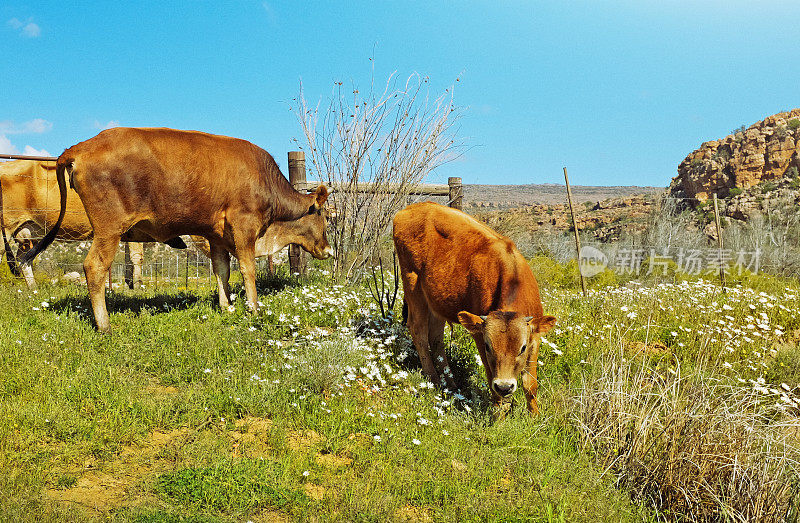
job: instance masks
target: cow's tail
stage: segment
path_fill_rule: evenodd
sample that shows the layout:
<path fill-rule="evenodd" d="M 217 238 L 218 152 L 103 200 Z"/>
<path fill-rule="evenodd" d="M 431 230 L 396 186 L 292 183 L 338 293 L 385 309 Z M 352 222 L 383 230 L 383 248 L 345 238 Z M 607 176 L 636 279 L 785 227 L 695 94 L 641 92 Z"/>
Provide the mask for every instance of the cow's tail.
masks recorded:
<path fill-rule="evenodd" d="M 21 274 L 16 258 L 12 252 L 9 240 L 8 239 L 4 218 L 3 194 L 2 185 L 0 182 L 0 228 L 2 232 L 3 245 L 6 257 L 6 261 L 9 267 L 10 271 L 15 277 L 19 277 Z"/>
<path fill-rule="evenodd" d="M 73 160 L 60 157 L 57 162 L 56 173 L 60 196 L 60 212 L 56 223 L 52 229 L 46 234 L 44 238 L 28 251 L 23 254 L 19 259 L 19 264 L 28 264 L 42 251 L 51 244 L 57 235 L 64 218 L 66 209 L 67 190 L 66 186 L 65 173 L 68 168 L 71 174 L 73 167 Z"/>

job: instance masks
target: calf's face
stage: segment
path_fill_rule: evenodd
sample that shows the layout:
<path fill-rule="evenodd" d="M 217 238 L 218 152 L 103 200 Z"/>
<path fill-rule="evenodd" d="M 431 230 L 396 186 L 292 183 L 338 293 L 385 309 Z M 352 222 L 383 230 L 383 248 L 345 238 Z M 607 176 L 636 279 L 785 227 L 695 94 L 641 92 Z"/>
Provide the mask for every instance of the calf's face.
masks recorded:
<path fill-rule="evenodd" d="M 333 255 L 333 250 L 328 241 L 326 232 L 328 217 L 328 212 L 324 205 L 328 196 L 328 191 L 324 185 L 320 185 L 312 194 L 315 198 L 307 213 L 298 219 L 284 223 L 284 229 L 279 231 L 276 227 L 275 231 L 279 235 L 286 233 L 286 243 L 295 243 L 299 245 L 317 259 L 325 259 Z"/>
<path fill-rule="evenodd" d="M 291 222 L 291 229 L 295 240 L 289 243 L 297 243 L 314 257 L 318 259 L 325 259 L 333 255 L 333 250 L 327 239 L 326 227 L 327 221 L 326 210 L 324 209 L 312 210 L 306 215 L 298 219 Z"/>
<path fill-rule="evenodd" d="M 515 312 L 494 311 L 485 316 L 478 316 L 462 310 L 458 315 L 459 322 L 475 337 L 482 340 L 485 346 L 485 362 L 492 377 L 490 388 L 501 397 L 512 395 L 517 387 L 517 377 L 528 365 L 529 360 L 532 365 L 537 365 L 541 336 L 552 328 L 556 320 L 554 316 L 525 317 Z"/>

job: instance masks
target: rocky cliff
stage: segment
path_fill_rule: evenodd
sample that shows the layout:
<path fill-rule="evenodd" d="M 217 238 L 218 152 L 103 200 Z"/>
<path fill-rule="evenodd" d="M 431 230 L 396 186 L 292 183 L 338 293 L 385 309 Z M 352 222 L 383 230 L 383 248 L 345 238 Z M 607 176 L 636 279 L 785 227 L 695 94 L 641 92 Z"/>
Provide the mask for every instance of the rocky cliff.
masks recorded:
<path fill-rule="evenodd" d="M 733 188 L 745 189 L 756 185 L 763 181 L 797 177 L 800 166 L 800 108 L 771 116 L 747 128 L 739 129 L 722 139 L 703 143 L 699 149 L 689 154 L 678 166 L 678 176 L 673 179 L 670 189 L 671 196 L 691 198 L 703 203 L 715 192 L 721 197 L 728 196 Z"/>

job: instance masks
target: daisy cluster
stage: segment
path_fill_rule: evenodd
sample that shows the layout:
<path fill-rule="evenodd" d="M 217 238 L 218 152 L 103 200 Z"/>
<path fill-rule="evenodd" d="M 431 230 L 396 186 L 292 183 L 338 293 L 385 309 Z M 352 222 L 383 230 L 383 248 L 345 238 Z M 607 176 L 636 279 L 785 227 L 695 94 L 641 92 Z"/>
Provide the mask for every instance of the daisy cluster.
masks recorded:
<path fill-rule="evenodd" d="M 556 313 L 558 324 L 542 343 L 542 359 L 556 361 L 562 357 L 586 358 L 591 350 L 599 351 L 634 346 L 645 347 L 652 354 L 670 355 L 670 372 L 674 374 L 674 366 L 684 363 L 702 363 L 720 373 L 775 399 L 781 404 L 795 407 L 800 406 L 800 395 L 785 383 L 772 386 L 765 381 L 766 374 L 783 344 L 796 343 L 793 339 L 800 330 L 800 293 L 788 287 L 776 295 L 740 286 L 729 287 L 724 294 L 717 283 L 700 280 L 691 282 L 668 283 L 646 286 L 633 282 L 623 287 L 610 287 L 591 291 L 585 300 L 573 291 L 554 290 L 542 292 L 546 311 L 581 301 L 583 305 L 564 310 L 563 314 Z"/>
<path fill-rule="evenodd" d="M 284 325 L 294 330 L 305 327 L 316 326 L 338 327 L 344 323 L 357 311 L 363 315 L 370 313 L 377 306 L 373 303 L 366 303 L 365 296 L 354 288 L 341 285 L 335 285 L 316 283 L 311 283 L 298 287 L 292 287 L 264 299 L 265 303 L 263 313 L 267 321 L 272 324 Z"/>

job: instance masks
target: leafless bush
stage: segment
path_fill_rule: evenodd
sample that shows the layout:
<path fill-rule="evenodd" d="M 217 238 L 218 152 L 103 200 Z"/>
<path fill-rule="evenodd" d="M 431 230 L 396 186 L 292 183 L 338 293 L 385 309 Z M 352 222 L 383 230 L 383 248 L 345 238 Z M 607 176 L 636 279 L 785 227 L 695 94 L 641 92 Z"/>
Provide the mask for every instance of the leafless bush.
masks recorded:
<path fill-rule="evenodd" d="M 800 477 L 800 451 L 797 447 L 800 422 L 796 416 L 786 415 L 754 388 L 727 385 L 708 377 L 700 370 L 690 374 L 662 375 L 642 363 L 611 356 L 599 377 L 587 381 L 576 397 L 575 417 L 584 446 L 592 449 L 601 466 L 617 474 L 619 486 L 630 492 L 633 499 L 653 506 L 673 519 L 693 521 L 775 521 L 796 520 Z"/>
<path fill-rule="evenodd" d="M 398 295 L 400 278 L 398 276 L 398 266 L 396 253 L 392 252 L 392 274 L 385 273 L 382 260 L 379 256 L 377 270 L 373 263 L 371 267 L 371 272 L 372 278 L 367 282 L 371 297 L 378 304 L 382 318 L 388 318 L 392 315 Z"/>
<path fill-rule="evenodd" d="M 745 223 L 736 223 L 728 227 L 723 227 L 723 237 L 726 247 L 734 251 L 743 250 L 753 251 L 757 249 L 760 253 L 761 269 L 776 274 L 791 276 L 800 273 L 800 217 L 793 211 L 780 216 L 760 215 L 752 217 Z"/>
<path fill-rule="evenodd" d="M 687 213 L 681 213 L 678 209 L 678 200 L 662 196 L 656 200 L 648 217 L 648 223 L 646 229 L 639 235 L 624 235 L 624 240 L 628 240 L 631 244 L 639 246 L 658 246 L 665 249 L 670 249 L 674 246 L 679 246 L 683 248 L 700 248 L 705 247 L 708 241 L 701 231 L 692 225 L 692 217 Z"/>
<path fill-rule="evenodd" d="M 455 158 L 462 145 L 454 140 L 458 113 L 453 104 L 453 87 L 433 100 L 429 98 L 429 78 L 414 73 L 401 83 L 393 73 L 383 88 L 375 87 L 374 73 L 366 93 L 356 87 L 348 88 L 337 82 L 326 106 L 310 107 L 305 99 L 302 90 L 295 100 L 295 112 L 302 126 L 305 143 L 297 143 L 310 160 L 310 170 L 335 189 L 330 200 L 336 208 L 337 219 L 332 225 L 330 239 L 336 253 L 334 272 L 336 277 L 352 281 L 361 277 L 370 260 L 375 256 L 394 214 L 407 204 L 409 195 L 435 168 Z M 359 192 L 359 184 L 369 184 L 369 190 Z"/>

